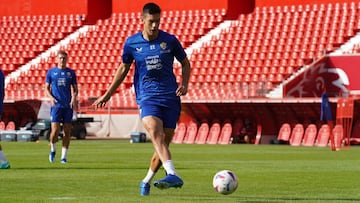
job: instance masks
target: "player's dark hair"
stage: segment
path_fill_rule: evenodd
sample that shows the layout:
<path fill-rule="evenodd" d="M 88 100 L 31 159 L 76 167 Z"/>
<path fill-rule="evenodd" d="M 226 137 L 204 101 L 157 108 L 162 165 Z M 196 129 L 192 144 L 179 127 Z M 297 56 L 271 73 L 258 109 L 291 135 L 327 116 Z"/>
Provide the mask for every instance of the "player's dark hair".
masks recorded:
<path fill-rule="evenodd" d="M 152 3 L 149 3 L 145 4 L 143 8 L 142 15 L 149 14 L 160 14 L 161 12 L 161 11 L 160 7 L 156 4 L 151 2 Z"/>
<path fill-rule="evenodd" d="M 57 55 L 58 53 L 58 55 L 62 55 L 67 57 L 68 55 L 66 51 L 62 50 L 58 51 Z"/>

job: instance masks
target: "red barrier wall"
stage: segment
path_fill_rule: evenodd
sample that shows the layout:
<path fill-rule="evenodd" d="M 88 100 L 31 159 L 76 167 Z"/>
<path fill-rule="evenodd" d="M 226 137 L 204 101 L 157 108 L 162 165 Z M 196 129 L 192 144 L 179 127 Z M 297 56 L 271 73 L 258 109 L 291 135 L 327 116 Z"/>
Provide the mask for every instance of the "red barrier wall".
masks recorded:
<path fill-rule="evenodd" d="M 273 1 L 265 0 L 256 0 L 256 7 L 275 6 L 294 5 L 298 5 L 315 4 L 330 3 L 347 2 L 355 2 L 351 0 L 285 0 L 271 0 Z"/>
<path fill-rule="evenodd" d="M 328 66 L 328 68 L 337 68 L 343 70 L 346 74 L 346 75 L 349 80 L 348 90 L 360 90 L 360 84 L 359 75 L 358 64 L 360 64 L 360 56 L 358 55 L 354 55 L 350 56 L 333 56 L 329 57 Z"/>
<path fill-rule="evenodd" d="M 179 1 L 157 0 L 152 1 L 158 4 L 164 11 L 169 10 L 175 10 L 198 9 L 218 9 L 225 8 L 227 11 L 227 17 L 230 19 L 234 19 L 238 17 L 239 13 L 250 13 L 254 10 L 255 4 L 255 0 L 240 1 L 238 0 L 195 0 L 187 1 L 183 3 L 179 3 Z M 141 12 L 143 5 L 149 2 L 148 0 L 139 0 L 135 1 L 131 0 L 113 0 L 113 13 L 130 12 Z"/>
<path fill-rule="evenodd" d="M 310 67 L 290 82 L 284 86 L 284 93 L 285 97 L 320 97 L 322 92 L 322 86 L 325 86 L 330 96 L 336 96 L 340 93 L 349 90 L 360 90 L 360 81 L 358 78 L 358 72 L 356 64 L 360 64 L 360 56 L 356 55 L 351 56 L 334 56 L 326 57 L 320 60 L 315 64 Z"/>
<path fill-rule="evenodd" d="M 75 0 L 63 0 L 54 2 L 47 0 L 2 0 L 0 7 L 0 16 L 10 16 L 33 15 L 47 15 L 70 14 L 82 14 L 86 15 L 86 22 L 91 24 L 96 22 L 96 20 L 100 19 L 104 19 L 110 17 L 112 12 L 112 0 Z"/>
<path fill-rule="evenodd" d="M 88 0 L 75 0 L 77 1 L 71 0 L 51 1 L 45 0 L 2 0 L 0 6 L 0 16 L 5 16 L 28 15 L 39 15 L 62 14 L 77 14 L 81 13 L 86 14 L 88 6 Z"/>
<path fill-rule="evenodd" d="M 324 57 L 315 64 L 314 64 L 305 71 L 292 80 L 284 86 L 283 90 L 284 94 L 284 97 L 297 97 L 295 98 L 304 97 L 320 97 L 323 91 L 322 87 L 327 85 L 327 81 L 327 68 L 326 70 L 328 58 Z M 326 87 L 328 91 L 333 91 L 338 92 L 338 89 L 330 87 Z"/>
<path fill-rule="evenodd" d="M 0 16 L 31 15 L 71 14 L 85 14 L 90 22 L 94 22 L 99 18 L 106 18 L 110 17 L 111 13 L 130 12 L 140 12 L 143 5 L 150 0 L 75 0 L 63 0 L 54 2 L 47 0 L 2 0 L 0 7 Z M 179 1 L 158 0 L 154 0 L 154 2 L 160 5 L 163 10 L 175 10 L 198 9 L 206 9 L 225 8 L 227 11 L 227 17 L 232 19 L 236 18 L 241 13 L 249 13 L 253 11 L 255 6 L 255 0 L 240 1 L 236 0 L 196 0 L 186 1 L 186 3 L 179 3 Z"/>

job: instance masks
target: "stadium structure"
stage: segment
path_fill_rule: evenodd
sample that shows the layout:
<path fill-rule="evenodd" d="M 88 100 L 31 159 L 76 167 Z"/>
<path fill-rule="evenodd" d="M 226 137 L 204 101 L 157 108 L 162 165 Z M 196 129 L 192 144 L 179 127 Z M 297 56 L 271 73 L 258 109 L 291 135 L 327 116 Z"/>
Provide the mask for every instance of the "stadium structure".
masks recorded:
<path fill-rule="evenodd" d="M 248 0 L 244 1 L 230 0 L 211 0 L 173 1 L 155 0 L 163 9 L 160 28 L 177 36 L 185 48 L 192 65 L 192 69 L 188 94 L 182 98 L 182 111 L 180 121 L 183 135 L 176 143 L 194 143 L 202 130 L 201 126 L 207 125 L 204 135 L 205 143 L 217 143 L 223 131 L 230 131 L 232 136 L 238 135 L 245 124 L 254 135 L 261 135 L 261 141 L 253 137 L 252 143 L 268 143 L 278 135 L 281 126 L 287 122 L 294 130 L 297 123 L 303 126 L 305 130 L 309 124 L 314 124 L 319 132 L 321 126 L 331 121 L 343 129 L 343 137 L 355 140 L 360 136 L 359 96 L 360 84 L 357 67 L 360 62 L 360 2 L 352 0 L 294 0 L 284 1 Z M 122 48 L 126 37 L 142 29 L 140 18 L 142 5 L 149 1 L 111 0 L 64 0 L 54 3 L 44 0 L 2 0 L 0 7 L 0 65 L 6 76 L 5 87 L 5 111 L 3 115 L 4 122 L 15 121 L 17 129 L 30 119 L 39 119 L 40 113 L 48 101 L 44 89 L 46 71 L 55 64 L 55 56 L 58 50 L 66 50 L 69 54 L 69 67 L 75 69 L 78 77 L 79 95 L 78 116 L 94 117 L 95 122 L 87 125 L 89 134 L 99 137 L 127 138 L 134 131 L 142 131 L 132 85 L 133 67 L 123 83 L 118 89 L 105 109 L 96 111 L 91 105 L 94 100 L 103 93 L 111 81 L 115 71 L 121 60 Z M 325 92 L 329 99 L 329 108 L 326 112 L 322 111 L 323 97 Z M 179 82 L 181 79 L 181 68 L 176 62 L 174 70 Z M 191 131 L 195 131 L 192 141 L 186 142 Z M 323 119 L 322 113 L 332 116 Z M 229 143 L 229 135 L 223 143 Z"/>

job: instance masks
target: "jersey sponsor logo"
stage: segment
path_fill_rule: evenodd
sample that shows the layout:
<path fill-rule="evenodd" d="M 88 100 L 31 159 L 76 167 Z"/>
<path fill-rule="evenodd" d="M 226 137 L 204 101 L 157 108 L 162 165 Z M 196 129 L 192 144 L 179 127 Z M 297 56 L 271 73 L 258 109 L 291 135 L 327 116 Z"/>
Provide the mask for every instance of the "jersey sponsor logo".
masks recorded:
<path fill-rule="evenodd" d="M 62 86 L 66 86 L 66 78 L 58 78 L 57 82 L 57 86 L 60 86 L 58 87 Z"/>
<path fill-rule="evenodd" d="M 145 58 L 145 59 L 147 70 L 158 70 L 162 68 L 161 60 L 159 56 L 160 55 L 156 55 L 152 56 L 149 56 Z"/>

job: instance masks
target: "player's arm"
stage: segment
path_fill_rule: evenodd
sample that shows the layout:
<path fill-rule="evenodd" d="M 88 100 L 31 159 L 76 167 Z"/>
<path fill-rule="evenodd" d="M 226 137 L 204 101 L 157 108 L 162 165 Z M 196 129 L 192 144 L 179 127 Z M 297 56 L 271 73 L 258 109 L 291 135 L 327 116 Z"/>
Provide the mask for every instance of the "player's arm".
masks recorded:
<path fill-rule="evenodd" d="M 51 92 L 51 86 L 50 84 L 46 82 L 45 85 L 45 91 L 46 95 L 50 98 L 51 105 L 54 106 L 55 106 L 55 104 L 57 101 L 54 97 Z"/>
<path fill-rule="evenodd" d="M 104 94 L 95 101 L 92 105 L 98 107 L 102 108 L 101 107 L 105 106 L 106 103 L 114 93 L 119 86 L 124 80 L 130 69 L 131 64 L 122 63 L 117 70 L 115 75 L 110 85 Z"/>
<path fill-rule="evenodd" d="M 182 67 L 182 80 L 181 87 L 180 85 L 176 92 L 177 96 L 186 95 L 188 91 L 188 86 L 190 75 L 191 69 L 190 62 L 186 56 L 180 63 L 181 63 Z"/>
<path fill-rule="evenodd" d="M 72 108 L 76 107 L 77 98 L 78 92 L 78 88 L 77 84 L 74 84 L 72 85 L 73 89 L 71 100 L 71 103 L 70 104 Z"/>

